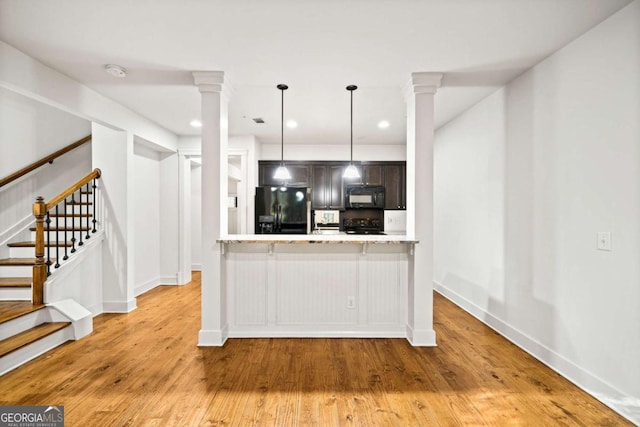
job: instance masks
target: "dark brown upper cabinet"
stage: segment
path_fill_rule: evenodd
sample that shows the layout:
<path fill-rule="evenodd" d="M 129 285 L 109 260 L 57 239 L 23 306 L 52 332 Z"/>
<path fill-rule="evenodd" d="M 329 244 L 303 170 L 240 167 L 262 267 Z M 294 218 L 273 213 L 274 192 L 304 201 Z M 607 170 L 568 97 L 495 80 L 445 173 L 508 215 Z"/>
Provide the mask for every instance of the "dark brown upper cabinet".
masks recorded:
<path fill-rule="evenodd" d="M 278 186 L 282 185 L 295 186 L 305 186 L 311 188 L 311 199 L 312 209 L 344 209 L 344 186 L 353 184 L 384 185 L 386 193 L 385 200 L 385 209 L 394 210 L 406 209 L 406 171 L 405 162 L 354 162 L 360 173 L 360 178 L 353 179 L 343 178 L 344 169 L 350 164 L 345 161 L 298 161 L 285 163 L 293 178 L 283 183 L 281 180 L 274 180 L 273 176 L 280 163 L 279 161 L 259 161 L 259 185 L 267 185 Z"/>
<path fill-rule="evenodd" d="M 291 175 L 291 179 L 284 181 L 275 179 L 274 176 L 276 170 L 280 165 L 280 161 L 261 162 L 259 164 L 259 185 L 264 186 L 280 186 L 284 185 L 289 186 L 293 186 L 310 187 L 309 172 L 309 165 L 297 162 L 295 163 L 284 163 Z"/>
<path fill-rule="evenodd" d="M 385 202 L 385 209 L 392 210 L 402 210 L 406 209 L 406 163 L 402 162 L 385 164 L 384 169 Z"/>
<path fill-rule="evenodd" d="M 384 185 L 384 177 L 385 165 L 381 163 L 377 163 L 373 164 L 363 164 L 361 176 L 362 176 L 362 182 L 367 185 Z"/>

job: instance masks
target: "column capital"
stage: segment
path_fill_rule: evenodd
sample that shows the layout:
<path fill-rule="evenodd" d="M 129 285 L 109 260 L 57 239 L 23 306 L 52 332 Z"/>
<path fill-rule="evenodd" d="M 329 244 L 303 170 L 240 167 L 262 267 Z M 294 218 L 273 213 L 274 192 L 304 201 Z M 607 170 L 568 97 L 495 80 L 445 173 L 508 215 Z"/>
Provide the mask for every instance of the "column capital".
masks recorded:
<path fill-rule="evenodd" d="M 426 93 L 435 94 L 437 90 L 441 85 L 443 73 L 429 72 L 413 72 L 405 88 L 405 99 L 414 94 Z"/>
<path fill-rule="evenodd" d="M 225 82 L 225 73 L 222 71 L 193 71 L 192 74 L 194 79 L 194 83 L 198 88 L 201 93 L 212 92 L 222 93 L 229 97 L 231 97 L 232 89 L 228 81 Z"/>

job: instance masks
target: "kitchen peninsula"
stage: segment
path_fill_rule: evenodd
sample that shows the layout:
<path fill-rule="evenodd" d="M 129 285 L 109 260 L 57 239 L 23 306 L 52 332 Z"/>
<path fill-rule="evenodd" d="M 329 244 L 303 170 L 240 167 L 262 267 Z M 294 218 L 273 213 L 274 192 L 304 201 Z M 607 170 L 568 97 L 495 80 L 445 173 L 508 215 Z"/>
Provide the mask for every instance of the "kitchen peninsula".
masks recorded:
<path fill-rule="evenodd" d="M 382 235 L 355 236 L 299 235 L 237 236 L 227 234 L 228 103 L 232 93 L 222 71 L 199 71 L 193 73 L 195 84 L 201 93 L 202 141 L 201 191 L 202 243 L 202 324 L 198 338 L 199 346 L 222 346 L 229 337 L 257 336 L 272 337 L 284 336 L 405 337 L 413 346 L 436 346 L 436 338 L 433 326 L 433 169 L 434 95 L 442 80 L 442 73 L 412 72 L 405 93 L 407 112 L 406 171 L 387 175 L 406 178 L 406 194 L 399 193 L 395 209 L 406 209 L 406 236 Z M 325 181 L 325 197 L 310 201 L 316 208 L 333 209 L 333 185 L 325 172 L 337 173 L 333 168 L 313 168 L 313 178 Z M 343 200 L 337 193 L 335 200 Z"/>
<path fill-rule="evenodd" d="M 228 337 L 406 337 L 412 334 L 407 329 L 408 285 L 410 265 L 413 261 L 414 247 L 418 242 L 405 236 L 332 234 L 328 235 L 232 235 L 219 240 L 224 273 L 223 279 L 227 294 Z"/>

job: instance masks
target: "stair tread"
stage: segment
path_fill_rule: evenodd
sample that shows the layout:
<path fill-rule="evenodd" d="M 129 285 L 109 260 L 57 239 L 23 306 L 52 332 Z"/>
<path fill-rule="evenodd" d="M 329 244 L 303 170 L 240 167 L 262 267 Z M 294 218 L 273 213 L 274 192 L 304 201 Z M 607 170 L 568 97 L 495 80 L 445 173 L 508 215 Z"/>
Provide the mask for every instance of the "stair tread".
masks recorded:
<path fill-rule="evenodd" d="M 32 266 L 36 264 L 36 258 L 8 258 L 4 259 L 0 259 L 0 266 Z"/>
<path fill-rule="evenodd" d="M 21 316 L 41 309 L 45 307 L 43 304 L 37 305 L 32 304 L 30 301 L 0 301 L 0 324 L 14 319 Z"/>
<path fill-rule="evenodd" d="M 25 241 L 23 242 L 16 242 L 10 243 L 6 246 L 13 247 L 17 247 L 21 248 L 28 247 L 35 247 L 36 242 L 34 241 Z M 45 241 L 45 246 L 64 246 L 71 247 L 73 243 L 69 242 L 49 242 L 48 245 Z"/>
<path fill-rule="evenodd" d="M 49 323 L 44 323 L 1 341 L 0 342 L 0 358 L 8 354 L 34 342 L 38 340 L 54 333 L 70 325 L 70 322 L 53 322 Z"/>
<path fill-rule="evenodd" d="M 0 277 L 0 288 L 7 287 L 31 287 L 32 279 L 31 277 Z"/>

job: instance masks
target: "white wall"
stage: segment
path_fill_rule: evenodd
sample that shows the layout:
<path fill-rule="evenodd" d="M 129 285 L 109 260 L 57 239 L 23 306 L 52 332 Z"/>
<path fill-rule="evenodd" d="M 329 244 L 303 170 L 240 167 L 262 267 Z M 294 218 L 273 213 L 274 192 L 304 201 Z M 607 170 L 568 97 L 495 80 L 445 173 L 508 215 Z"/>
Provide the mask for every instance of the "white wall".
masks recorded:
<path fill-rule="evenodd" d="M 191 222 L 192 226 L 191 247 L 191 254 L 192 270 L 201 270 L 202 260 L 201 220 L 201 166 L 197 164 L 192 164 L 191 171 Z"/>
<path fill-rule="evenodd" d="M 159 283 L 166 284 L 177 284 L 177 279 L 179 255 L 179 210 L 180 206 L 179 183 L 179 157 L 176 153 L 162 152 L 156 152 L 158 159 L 158 175 L 155 176 L 156 186 L 158 193 L 159 227 L 157 231 L 159 238 Z"/>
<path fill-rule="evenodd" d="M 640 78 L 640 1 L 636 1 L 437 131 L 435 154 L 435 278 L 437 289 L 588 391 L 633 420 L 640 423 L 640 262 Z M 596 250 L 596 232 L 611 231 L 614 249 L 610 252 Z"/>
<path fill-rule="evenodd" d="M 60 73 L 48 67 L 0 40 L 0 86 L 68 112 L 76 116 L 110 127 L 128 131 L 165 148 L 173 150 L 177 149 L 177 136 L 146 118 L 139 115 L 106 97 Z"/>
<path fill-rule="evenodd" d="M 285 144 L 284 149 L 284 159 L 292 161 L 300 160 L 337 161 L 348 161 L 350 157 L 350 146 L 348 143 L 342 144 L 308 144 Z M 360 145 L 354 144 L 354 153 L 353 157 L 354 161 L 406 161 L 406 145 Z M 261 144 L 260 160 L 281 160 L 281 144 Z"/>
<path fill-rule="evenodd" d="M 4 177 L 90 134 L 91 130 L 90 122 L 0 87 L 0 177 Z"/>
<path fill-rule="evenodd" d="M 94 123 L 92 127 L 93 140 L 92 145 L 93 164 L 100 165 L 103 174 L 98 182 L 103 210 L 101 215 L 105 238 L 103 250 L 103 307 L 106 312 L 129 312 L 137 307 L 134 295 L 135 247 L 134 206 L 134 194 L 127 189 L 135 187 L 133 180 L 134 146 L 133 135 L 126 132 L 114 130 Z"/>
<path fill-rule="evenodd" d="M 0 88 L 0 178 L 3 178 L 36 161 L 90 134 L 92 126 L 89 122 L 2 88 Z M 0 243 L 4 242 L 16 231 L 32 220 L 32 205 L 37 196 L 42 196 L 47 200 L 59 193 L 91 171 L 91 144 L 88 143 L 55 160 L 53 164 L 48 164 L 0 189 Z"/>
<path fill-rule="evenodd" d="M 134 192 L 134 208 L 135 216 L 133 220 L 136 241 L 134 258 L 135 268 L 135 292 L 136 296 L 158 285 L 160 281 L 160 187 L 159 183 L 160 171 L 160 153 L 137 143 L 134 146 L 134 157 L 133 162 L 136 179 L 136 186 L 130 190 Z"/>

